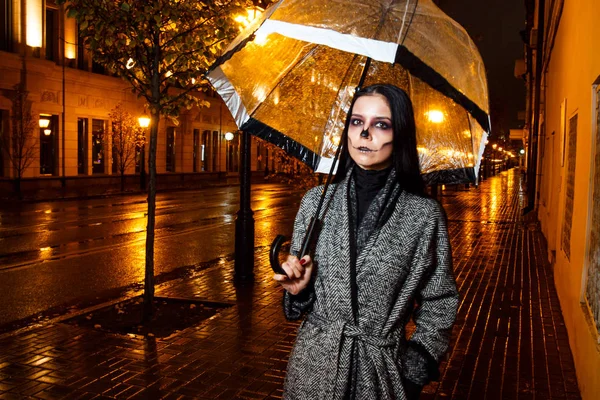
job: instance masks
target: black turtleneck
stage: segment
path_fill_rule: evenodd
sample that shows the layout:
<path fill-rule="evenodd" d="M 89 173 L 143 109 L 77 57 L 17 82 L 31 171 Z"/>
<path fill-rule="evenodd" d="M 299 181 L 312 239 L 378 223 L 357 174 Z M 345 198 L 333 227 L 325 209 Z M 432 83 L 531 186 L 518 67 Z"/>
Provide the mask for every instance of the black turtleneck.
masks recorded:
<path fill-rule="evenodd" d="M 357 226 L 359 226 L 371 203 L 381 189 L 385 186 L 391 167 L 381 170 L 365 170 L 357 166 L 354 169 L 354 173 L 357 201 Z"/>

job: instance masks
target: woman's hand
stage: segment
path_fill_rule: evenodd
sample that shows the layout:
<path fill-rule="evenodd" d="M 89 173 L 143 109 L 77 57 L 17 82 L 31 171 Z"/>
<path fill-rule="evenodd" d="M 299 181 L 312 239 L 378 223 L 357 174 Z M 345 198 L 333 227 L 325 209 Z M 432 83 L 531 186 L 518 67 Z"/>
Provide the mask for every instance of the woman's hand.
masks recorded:
<path fill-rule="evenodd" d="M 287 275 L 278 274 L 274 274 L 273 279 L 279 282 L 284 289 L 293 295 L 297 295 L 308 286 L 311 278 L 313 268 L 313 264 L 309 255 L 305 256 L 301 259 L 299 259 L 295 256 L 289 255 L 287 261 L 281 265 Z"/>

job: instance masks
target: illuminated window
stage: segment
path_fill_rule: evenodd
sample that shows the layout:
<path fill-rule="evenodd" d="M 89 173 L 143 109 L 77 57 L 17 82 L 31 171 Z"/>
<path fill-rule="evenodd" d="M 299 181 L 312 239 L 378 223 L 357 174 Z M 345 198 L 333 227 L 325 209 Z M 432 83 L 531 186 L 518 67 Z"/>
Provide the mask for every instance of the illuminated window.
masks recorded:
<path fill-rule="evenodd" d="M 43 44 L 43 19 L 42 17 L 43 13 L 42 0 L 28 0 L 26 3 L 26 43 L 27 45 L 36 49 L 35 53 L 39 54 L 39 50 Z"/>
<path fill-rule="evenodd" d="M 39 133 L 40 159 L 40 175 L 57 175 L 58 144 L 58 117 L 53 115 L 54 116 L 47 116 L 50 122 L 47 128 L 39 128 L 40 134 Z"/>

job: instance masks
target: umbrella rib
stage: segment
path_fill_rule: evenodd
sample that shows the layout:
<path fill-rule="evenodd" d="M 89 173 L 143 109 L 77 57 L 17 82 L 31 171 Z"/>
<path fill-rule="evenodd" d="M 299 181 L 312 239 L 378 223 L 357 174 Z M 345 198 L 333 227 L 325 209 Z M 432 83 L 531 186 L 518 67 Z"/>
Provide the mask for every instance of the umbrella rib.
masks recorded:
<path fill-rule="evenodd" d="M 406 31 L 403 36 L 401 42 L 400 39 L 404 30 L 405 19 L 406 15 L 406 10 L 403 19 L 403 20 L 399 35 L 397 42 L 398 42 L 400 46 L 402 46 L 407 36 L 413 21 L 413 19 L 416 13 L 416 10 L 418 6 L 418 0 L 416 0 L 413 9 Z M 406 9 L 407 11 L 409 3 L 407 0 L 406 7 L 405 11 Z"/>
<path fill-rule="evenodd" d="M 358 83 L 356 90 L 360 90 L 362 87 L 366 78 L 372 59 L 369 57 L 367 57 L 365 61 L 365 64 Z"/>

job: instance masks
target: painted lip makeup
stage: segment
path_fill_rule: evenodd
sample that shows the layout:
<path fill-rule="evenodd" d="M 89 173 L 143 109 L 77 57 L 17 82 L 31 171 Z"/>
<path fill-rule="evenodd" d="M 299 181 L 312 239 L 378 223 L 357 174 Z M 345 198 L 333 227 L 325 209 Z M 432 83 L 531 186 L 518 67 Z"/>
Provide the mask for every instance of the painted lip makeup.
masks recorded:
<path fill-rule="evenodd" d="M 353 147 L 358 151 L 367 153 L 369 152 L 373 152 L 378 151 L 369 148 L 367 147 L 361 146 L 359 147 Z"/>

